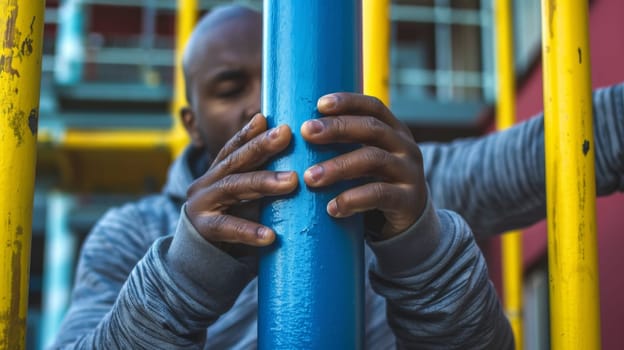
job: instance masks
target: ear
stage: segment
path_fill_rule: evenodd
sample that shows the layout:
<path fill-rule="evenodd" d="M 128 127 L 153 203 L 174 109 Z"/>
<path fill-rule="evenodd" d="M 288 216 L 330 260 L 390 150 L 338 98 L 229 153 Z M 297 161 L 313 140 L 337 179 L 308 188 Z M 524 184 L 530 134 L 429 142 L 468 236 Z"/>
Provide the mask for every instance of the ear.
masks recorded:
<path fill-rule="evenodd" d="M 180 109 L 180 117 L 181 121 L 187 132 L 190 138 L 192 143 L 195 147 L 200 148 L 204 146 L 204 144 L 199 128 L 199 118 L 195 114 L 190 107 L 184 107 Z"/>

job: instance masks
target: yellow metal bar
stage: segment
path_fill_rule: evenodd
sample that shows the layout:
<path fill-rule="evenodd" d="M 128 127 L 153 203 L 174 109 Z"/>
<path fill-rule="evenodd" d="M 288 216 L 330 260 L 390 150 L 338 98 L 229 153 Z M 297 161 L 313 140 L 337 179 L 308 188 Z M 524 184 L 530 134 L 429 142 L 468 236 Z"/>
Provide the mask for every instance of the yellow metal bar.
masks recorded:
<path fill-rule="evenodd" d="M 496 40 L 497 94 L 498 94 L 496 116 L 497 129 L 501 130 L 511 127 L 515 122 L 515 81 L 512 8 L 511 0 L 495 0 L 494 5 L 494 13 Z M 502 237 L 502 248 L 504 308 L 511 324 L 515 340 L 516 349 L 523 350 L 523 319 L 522 315 L 523 303 L 522 295 L 523 291 L 522 240 L 521 233 L 517 231 L 505 233 Z"/>
<path fill-rule="evenodd" d="M 85 150 L 92 149 L 112 149 L 135 150 L 142 150 L 158 148 L 168 148 L 170 141 L 170 131 L 143 131 L 121 130 L 100 132 L 91 130 L 78 130 L 72 129 L 66 131 L 61 140 L 55 140 L 51 142 L 59 142 L 64 149 L 81 149 Z"/>
<path fill-rule="evenodd" d="M 520 350 L 523 349 L 523 277 L 522 254 L 522 235 L 520 231 L 511 231 L 505 233 L 502 238 L 503 283 L 504 303 L 505 313 L 510 321 L 514 335 L 516 349 Z"/>
<path fill-rule="evenodd" d="M 174 120 L 173 127 L 170 136 L 170 145 L 174 156 L 179 154 L 188 143 L 188 138 L 180 119 L 179 115 L 181 108 L 187 105 L 184 78 L 182 68 L 182 59 L 185 46 L 188 39 L 189 39 L 197 20 L 198 8 L 198 0 L 178 0 L 176 27 L 176 41 L 175 64 L 174 97 L 172 103 L 172 113 Z"/>
<path fill-rule="evenodd" d="M 363 32 L 362 32 L 364 87 L 364 93 L 378 98 L 388 106 L 390 102 L 389 89 L 389 66 L 390 44 L 390 4 L 389 0 L 363 0 L 362 14 Z"/>
<path fill-rule="evenodd" d="M 590 64 L 590 54 L 588 38 L 588 0 L 542 0 L 542 30 L 544 73 L 544 89 L 547 195 L 548 241 L 551 318 L 551 344 L 553 350 L 570 349 L 599 349 L 601 345 L 600 333 L 599 288 L 595 210 L 595 183 Z"/>
<path fill-rule="evenodd" d="M 36 149 L 36 139 L 40 83 L 44 5 L 43 1 L 8 0 L 0 2 L 0 114 L 0 292 L 0 349 L 23 349 L 25 345 L 29 271 Z"/>

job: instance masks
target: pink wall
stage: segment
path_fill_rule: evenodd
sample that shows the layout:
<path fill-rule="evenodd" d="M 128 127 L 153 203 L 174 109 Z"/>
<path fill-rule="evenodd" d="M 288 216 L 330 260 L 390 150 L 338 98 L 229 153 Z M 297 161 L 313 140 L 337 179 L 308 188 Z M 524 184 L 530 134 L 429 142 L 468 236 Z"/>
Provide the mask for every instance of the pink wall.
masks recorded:
<path fill-rule="evenodd" d="M 624 264 L 624 195 L 621 193 L 601 198 L 597 202 L 599 254 L 602 336 L 604 349 L 624 349 L 624 334 L 622 326 L 624 319 L 624 278 L 621 270 Z M 592 80 L 594 88 L 624 81 L 624 0 L 595 0 L 592 5 L 590 16 L 590 33 L 592 61 Z M 520 88 L 517 101 L 517 114 L 520 119 L 525 119 L 542 110 L 542 69 L 540 64 Z M 525 263 L 529 265 L 546 252 L 546 224 L 541 222 L 526 230 L 524 235 L 525 255 Z"/>

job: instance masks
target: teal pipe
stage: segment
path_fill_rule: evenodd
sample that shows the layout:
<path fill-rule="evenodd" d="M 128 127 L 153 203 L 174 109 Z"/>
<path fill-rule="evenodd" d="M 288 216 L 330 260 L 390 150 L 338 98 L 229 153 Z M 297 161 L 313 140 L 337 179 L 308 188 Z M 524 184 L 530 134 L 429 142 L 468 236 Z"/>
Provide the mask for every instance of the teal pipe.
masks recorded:
<path fill-rule="evenodd" d="M 54 76 L 56 84 L 61 85 L 74 85 L 79 83 L 83 80 L 83 76 L 85 59 L 85 44 L 84 40 L 85 30 L 85 14 L 83 0 L 62 0 L 59 5 L 58 12 L 58 31 L 56 39 L 56 47 Z"/>

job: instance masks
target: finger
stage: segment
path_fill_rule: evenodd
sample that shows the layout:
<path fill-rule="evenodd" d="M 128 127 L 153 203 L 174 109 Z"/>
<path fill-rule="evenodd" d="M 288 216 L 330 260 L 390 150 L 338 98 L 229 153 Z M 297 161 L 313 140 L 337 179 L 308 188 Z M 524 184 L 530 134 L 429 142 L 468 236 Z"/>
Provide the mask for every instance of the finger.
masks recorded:
<path fill-rule="evenodd" d="M 255 169 L 264 163 L 273 156 L 286 148 L 290 142 L 291 136 L 291 132 L 289 126 L 285 125 L 280 125 L 278 127 L 268 130 L 252 139 L 252 140 L 243 145 L 227 157 L 217 166 L 221 168 L 227 173 L 237 173 Z"/>
<path fill-rule="evenodd" d="M 372 177 L 381 179 L 387 182 L 400 182 L 409 180 L 411 171 L 405 160 L 386 151 L 376 147 L 364 147 L 315 165 L 307 169 L 304 174 L 304 181 L 308 186 L 315 187 L 326 186 L 342 180 L 366 177 Z"/>
<path fill-rule="evenodd" d="M 301 133 L 305 140 L 309 142 L 318 144 L 341 143 L 360 143 L 385 149 L 392 152 L 399 152 L 404 151 L 406 141 L 413 142 L 411 135 L 402 131 L 398 132 L 380 120 L 369 116 L 336 116 L 309 120 L 302 124 L 301 129 Z"/>
<path fill-rule="evenodd" d="M 213 161 L 213 164 L 217 164 L 233 152 L 267 129 L 267 125 L 266 118 L 261 114 L 257 112 L 246 125 L 229 140 L 217 155 Z"/>
<path fill-rule="evenodd" d="M 329 215 L 338 218 L 348 217 L 354 214 L 376 209 L 381 210 L 387 219 L 387 223 L 391 226 L 391 231 L 394 233 L 402 232 L 412 225 L 420 214 L 420 210 L 415 210 L 418 204 L 414 200 L 419 195 L 413 194 L 403 186 L 377 182 L 368 184 L 343 192 L 327 204 L 327 211 Z"/>
<path fill-rule="evenodd" d="M 321 97 L 317 103 L 317 109 L 321 114 L 330 115 L 364 115 L 373 116 L 394 128 L 399 127 L 403 128 L 402 124 L 378 98 L 361 94 L 341 92 L 326 95 Z"/>
<path fill-rule="evenodd" d="M 218 242 L 239 243 L 254 246 L 265 246 L 271 244 L 275 239 L 275 233 L 269 228 L 258 223 L 228 215 L 200 215 L 195 220 L 194 225 L 200 234 L 209 241 L 214 242 Z"/>
<path fill-rule="evenodd" d="M 404 203 L 404 192 L 399 186 L 386 183 L 377 182 L 371 183 L 348 190 L 342 193 L 330 201 L 327 205 L 327 211 L 329 215 L 337 218 L 350 216 L 354 214 L 374 209 L 378 209 L 384 212 L 392 211 L 397 207 L 397 203 Z"/>
<path fill-rule="evenodd" d="M 268 161 L 271 157 L 284 150 L 288 145 L 292 137 L 290 129 L 287 125 L 282 125 L 266 131 L 257 136 L 237 149 L 220 162 L 213 164 L 211 171 L 201 178 L 200 185 L 213 183 L 230 174 L 240 173 L 256 169 Z"/>
<path fill-rule="evenodd" d="M 269 196 L 283 195 L 292 192 L 297 186 L 297 174 L 291 171 L 287 172 L 257 171 L 255 172 L 229 175 L 199 192 L 194 198 L 200 198 L 202 207 L 206 210 L 224 210 L 243 201 L 253 200 Z"/>

